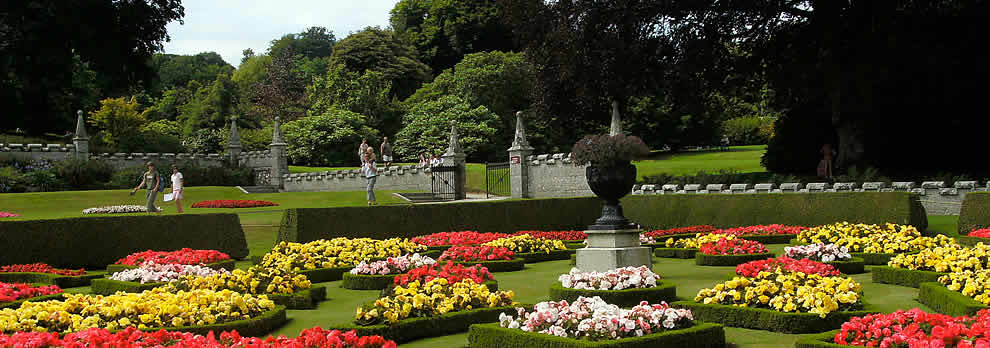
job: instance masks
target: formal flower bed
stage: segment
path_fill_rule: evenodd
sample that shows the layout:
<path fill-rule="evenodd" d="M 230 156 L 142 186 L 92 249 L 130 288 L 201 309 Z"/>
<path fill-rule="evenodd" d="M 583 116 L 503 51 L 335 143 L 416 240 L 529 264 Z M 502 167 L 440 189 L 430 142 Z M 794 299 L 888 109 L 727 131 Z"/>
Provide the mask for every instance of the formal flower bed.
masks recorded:
<path fill-rule="evenodd" d="M 105 329 L 89 329 L 78 332 L 66 334 L 60 338 L 58 333 L 44 332 L 18 332 L 11 335 L 0 335 L 0 347 L 40 348 L 45 347 L 104 347 L 127 348 L 162 347 L 201 347 L 224 348 L 244 347 L 263 348 L 395 348 L 397 343 L 385 339 L 380 336 L 359 336 L 353 331 L 344 332 L 336 330 L 327 330 L 317 327 L 303 330 L 297 338 L 288 338 L 284 336 L 275 337 L 271 336 L 265 339 L 254 337 L 243 337 L 235 331 L 230 332 L 226 331 L 217 334 L 201 335 L 185 332 L 173 332 L 161 330 L 156 332 L 143 332 L 131 326 L 114 334 Z"/>
<path fill-rule="evenodd" d="M 986 238 L 990 238 L 990 228 L 985 228 L 981 229 L 973 229 L 968 235 L 968 236 L 973 237 Z"/>
<path fill-rule="evenodd" d="M 305 276 L 280 268 L 270 268 L 253 266 L 245 270 L 237 269 L 228 273 L 218 273 L 207 277 L 191 276 L 185 276 L 177 281 L 168 284 L 165 289 L 172 292 L 199 290 L 211 290 L 215 291 L 228 290 L 246 294 L 271 294 L 275 295 L 286 294 L 292 294 L 302 290 L 308 289 L 313 285 Z"/>
<path fill-rule="evenodd" d="M 215 250 L 196 250 L 188 248 L 184 248 L 176 251 L 154 251 L 150 250 L 134 253 L 118 260 L 116 264 L 136 266 L 141 265 L 149 260 L 159 264 L 172 264 L 191 265 L 208 264 L 231 259 L 228 254 Z"/>
<path fill-rule="evenodd" d="M 365 326 L 386 323 L 393 324 L 404 319 L 414 317 L 431 317 L 470 309 L 499 307 L 513 305 L 514 292 L 510 291 L 499 291 L 491 292 L 487 286 L 475 282 L 469 279 L 454 283 L 449 282 L 446 278 L 437 278 L 423 284 L 417 281 L 410 282 L 405 286 L 397 286 L 394 290 L 394 295 L 382 297 L 375 301 L 373 305 L 359 308 L 356 313 L 354 323 Z"/>
<path fill-rule="evenodd" d="M 0 211 L 0 218 L 6 218 L 19 217 L 20 215 L 18 214 L 5 211 Z"/>
<path fill-rule="evenodd" d="M 57 294 L 62 293 L 62 289 L 56 285 L 42 286 L 36 286 L 31 284 L 19 283 L 8 283 L 0 282 L 0 303 L 11 302 L 23 299 Z"/>
<path fill-rule="evenodd" d="M 839 276 L 841 272 L 833 266 L 809 259 L 796 259 L 782 255 L 781 257 L 747 262 L 736 267 L 736 274 L 746 277 L 758 277 L 761 272 L 779 273 L 798 272 L 808 274 L 815 274 L 821 276 Z"/>
<path fill-rule="evenodd" d="M 511 235 L 499 233 L 481 233 L 474 231 L 463 231 L 459 232 L 441 232 L 412 238 L 411 241 L 418 244 L 428 246 L 472 245 L 483 244 L 501 238 L 509 237 Z"/>
<path fill-rule="evenodd" d="M 514 252 L 505 247 L 500 247 L 484 245 L 480 246 L 454 246 L 446 250 L 437 260 L 442 261 L 446 260 L 467 262 L 486 261 L 511 260 L 515 254 Z"/>
<path fill-rule="evenodd" d="M 109 279 L 118 281 L 129 282 L 137 282 L 143 284 L 150 283 L 171 282 L 179 280 L 186 276 L 204 277 L 208 277 L 219 274 L 225 274 L 230 273 L 225 269 L 213 269 L 208 267 L 196 265 L 172 264 L 159 264 L 152 260 L 144 262 L 139 268 L 125 270 L 112 274 Z"/>
<path fill-rule="evenodd" d="M 88 274 L 84 269 L 75 270 L 57 269 L 49 265 L 42 263 L 35 263 L 33 264 L 21 264 L 0 266 L 0 273 L 16 273 L 21 272 L 44 273 L 67 276 L 82 276 Z"/>
<path fill-rule="evenodd" d="M 404 273 L 412 269 L 434 264 L 437 262 L 432 258 L 415 253 L 411 255 L 407 254 L 399 257 L 390 257 L 386 260 L 370 262 L 363 261 L 348 272 L 355 275 L 384 275 Z"/>
<path fill-rule="evenodd" d="M 990 305 L 990 270 L 984 269 L 974 271 L 970 270 L 955 272 L 939 277 L 938 281 L 950 290 L 959 292 L 985 305 Z"/>
<path fill-rule="evenodd" d="M 769 309 L 782 312 L 817 313 L 822 319 L 832 312 L 862 309 L 862 286 L 851 278 L 830 277 L 794 272 L 786 273 L 766 272 L 752 278 L 744 277 L 735 277 L 731 280 L 717 285 L 713 288 L 706 288 L 699 291 L 694 301 L 705 304 L 716 304 Z"/>
<path fill-rule="evenodd" d="M 102 328 L 113 330 L 134 326 L 139 328 L 170 327 L 197 325 L 208 325 L 252 318 L 275 308 L 274 302 L 265 298 L 228 291 L 197 290 L 174 293 L 159 288 L 141 293 L 119 293 L 108 296 L 65 294 L 65 301 L 26 302 L 16 309 L 0 310 L 0 333 L 24 331 L 74 332 L 92 328 Z"/>
<path fill-rule="evenodd" d="M 394 257 L 426 250 L 426 247 L 409 241 L 405 239 L 396 238 L 384 240 L 378 240 L 367 238 L 350 239 L 341 237 L 328 240 L 319 240 L 307 243 L 281 242 L 277 245 L 263 257 L 260 265 L 267 268 L 278 268 L 292 270 L 310 270 L 323 268 L 346 267 L 352 267 L 364 261 Z"/>
<path fill-rule="evenodd" d="M 798 236 L 797 240 L 802 243 L 831 243 L 841 247 L 846 247 L 849 252 L 856 252 L 882 254 L 889 254 L 915 251 L 942 246 L 947 246 L 956 244 L 954 239 L 941 235 L 934 237 L 923 237 L 917 229 L 912 226 L 894 224 L 890 223 L 883 225 L 855 224 L 844 222 L 834 224 L 819 226 L 802 231 Z"/>
<path fill-rule="evenodd" d="M 753 241 L 738 239 L 721 239 L 717 241 L 705 243 L 699 246 L 699 252 L 710 255 L 731 255 L 752 254 L 769 253 L 768 249 L 761 243 Z"/>
<path fill-rule="evenodd" d="M 498 239 L 484 244 L 484 246 L 497 247 L 505 248 L 517 254 L 526 253 L 543 253 L 547 254 L 553 251 L 567 250 L 566 246 L 562 241 L 538 238 L 528 235 L 515 236 Z"/>
<path fill-rule="evenodd" d="M 972 247 L 965 247 L 954 245 L 925 249 L 915 254 L 900 254 L 888 261 L 888 266 L 897 268 L 938 272 L 958 272 L 968 270 L 979 270 L 987 268 L 987 262 L 990 257 L 990 246 L 980 243 Z"/>
<path fill-rule="evenodd" d="M 841 247 L 834 244 L 817 243 L 808 245 L 784 247 L 786 257 L 798 259 L 808 259 L 816 261 L 827 262 L 847 260 L 853 257 L 848 251 L 847 247 Z"/>
<path fill-rule="evenodd" d="M 451 283 L 458 283 L 465 279 L 471 279 L 475 284 L 480 284 L 494 279 L 493 275 L 489 272 L 487 268 L 477 265 L 468 267 L 448 262 L 440 266 L 435 264 L 425 266 L 410 270 L 405 274 L 397 276 L 394 281 L 394 285 L 405 286 L 412 282 L 420 282 L 420 284 L 424 284 L 438 278 L 445 278 Z"/>
<path fill-rule="evenodd" d="M 580 297 L 571 303 L 565 301 L 556 302 L 550 301 L 538 303 L 530 313 L 523 308 L 517 308 L 518 313 L 516 317 L 504 314 L 499 317 L 500 326 L 525 331 L 592 341 L 611 340 L 648 335 L 653 333 L 684 328 L 695 325 L 691 310 L 671 308 L 667 303 L 650 304 L 645 301 L 630 309 L 623 309 L 613 304 L 609 304 L 597 297 Z"/>
<path fill-rule="evenodd" d="M 582 231 L 571 230 L 569 231 L 519 231 L 513 235 L 529 235 L 535 238 L 539 238 L 552 240 L 573 241 L 583 240 L 587 238 L 587 234 Z"/>
<path fill-rule="evenodd" d="M 777 224 L 773 224 L 769 225 L 759 225 L 739 227 L 729 228 L 719 230 L 711 233 L 726 234 L 737 236 L 778 235 L 796 235 L 808 228 L 803 226 L 792 226 Z"/>
<path fill-rule="evenodd" d="M 620 290 L 632 288 L 640 288 L 655 287 L 658 281 L 661 277 L 645 266 L 635 267 L 629 266 L 623 268 L 615 269 L 604 272 L 593 272 L 595 271 L 584 272 L 577 268 L 572 268 L 568 274 L 564 274 L 558 277 L 558 279 L 563 287 L 576 289 L 595 290 Z"/>
<path fill-rule="evenodd" d="M 659 230 L 654 230 L 647 232 L 643 232 L 646 236 L 655 238 L 660 237 L 671 235 L 686 234 L 707 234 L 718 229 L 713 226 L 709 225 L 699 225 L 697 226 L 692 226 L 675 228 Z"/>
<path fill-rule="evenodd" d="M 646 234 L 640 233 L 639 238 L 641 245 L 650 244 L 655 244 L 656 242 L 655 237 L 647 236 Z"/>
<path fill-rule="evenodd" d="M 837 344 L 851 346 L 886 347 L 982 347 L 990 343 L 990 335 L 987 330 L 990 325 L 990 311 L 981 311 L 974 317 L 963 316 L 957 317 L 934 313 L 927 313 L 917 308 L 904 311 L 900 310 L 889 314 L 875 314 L 852 318 L 833 336 L 832 341 Z"/>
<path fill-rule="evenodd" d="M 148 212 L 146 206 L 134 205 L 117 205 L 113 206 L 109 206 L 89 208 L 83 210 L 82 213 L 85 214 L 111 214 L 134 213 L 144 213 Z M 159 207 L 155 207 L 159 210 L 162 209 Z"/>
<path fill-rule="evenodd" d="M 672 238 L 668 238 L 665 243 L 666 248 L 689 248 L 698 249 L 703 244 L 714 242 L 721 240 L 734 240 L 738 238 L 732 235 L 712 234 L 699 234 L 692 238 L 676 239 Z"/>
<path fill-rule="evenodd" d="M 191 207 L 194 208 L 251 208 L 255 207 L 278 206 L 278 204 L 269 201 L 253 200 L 210 200 L 208 201 L 202 201 L 194 203 Z"/>

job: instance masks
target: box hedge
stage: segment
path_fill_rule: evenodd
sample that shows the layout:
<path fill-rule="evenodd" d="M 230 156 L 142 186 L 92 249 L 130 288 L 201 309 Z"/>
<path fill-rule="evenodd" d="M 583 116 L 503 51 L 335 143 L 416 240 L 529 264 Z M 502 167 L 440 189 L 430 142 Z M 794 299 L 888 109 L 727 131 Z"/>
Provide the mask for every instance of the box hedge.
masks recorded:
<path fill-rule="evenodd" d="M 324 268 L 305 270 L 298 271 L 297 273 L 305 276 L 313 283 L 317 283 L 333 281 L 337 281 L 343 279 L 343 274 L 349 272 L 354 266 L 348 266 L 346 267 L 342 267 Z"/>
<path fill-rule="evenodd" d="M 855 274 L 861 274 L 866 272 L 864 259 L 857 257 L 853 257 L 848 260 L 825 262 L 826 264 L 831 265 L 844 274 L 850 275 Z"/>
<path fill-rule="evenodd" d="M 788 234 L 779 234 L 777 235 L 746 235 L 739 237 L 742 239 L 754 241 L 758 242 L 762 244 L 788 244 L 794 237 L 794 235 Z"/>
<path fill-rule="evenodd" d="M 228 271 L 233 271 L 236 267 L 236 260 L 225 260 L 214 263 L 207 264 L 204 266 L 214 269 L 225 269 Z M 115 273 L 130 269 L 138 268 L 138 266 L 118 264 L 112 264 L 107 266 L 106 270 L 108 275 L 111 275 Z"/>
<path fill-rule="evenodd" d="M 605 302 L 627 308 L 638 305 L 642 300 L 652 304 L 663 302 L 672 302 L 677 300 L 676 293 L 676 286 L 671 282 L 659 281 L 656 287 L 646 288 L 637 288 L 618 290 L 591 290 L 567 288 L 563 287 L 560 283 L 554 283 L 550 288 L 550 299 L 553 301 L 565 300 L 569 302 L 574 302 L 579 296 L 590 297 L 598 296 Z"/>
<path fill-rule="evenodd" d="M 189 332 L 200 335 L 207 335 L 212 331 L 216 332 L 229 331 L 236 331 L 244 337 L 255 336 L 264 336 L 278 328 L 287 322 L 286 309 L 284 306 L 276 306 L 273 310 L 263 313 L 257 317 L 253 318 L 218 324 L 211 325 L 193 326 L 150 328 L 140 329 L 141 331 L 150 332 L 156 332 L 160 330 Z M 123 331 L 121 330 L 112 330 L 111 332 Z"/>
<path fill-rule="evenodd" d="M 966 194 L 961 206 L 958 221 L 958 231 L 959 235 L 968 235 L 973 229 L 977 229 L 990 227 L 990 192 L 970 192 Z"/>
<path fill-rule="evenodd" d="M 64 299 L 63 293 L 59 293 L 57 294 L 38 296 L 14 301 L 10 302 L 0 302 L 0 309 L 9 308 L 15 309 L 20 307 L 21 304 L 28 301 L 35 302 L 39 302 L 55 300 L 60 300 Z"/>
<path fill-rule="evenodd" d="M 938 278 L 949 273 L 918 270 L 914 270 L 884 266 L 873 266 L 871 270 L 873 282 L 918 288 L 921 283 L 932 282 L 938 282 Z"/>
<path fill-rule="evenodd" d="M 98 295 L 111 295 L 119 291 L 130 293 L 138 293 L 156 288 L 167 284 L 167 282 L 145 283 L 113 280 L 105 278 L 101 278 L 97 279 L 93 279 L 90 285 L 91 287 L 91 292 Z"/>
<path fill-rule="evenodd" d="M 990 309 L 990 306 L 985 305 L 972 298 L 955 291 L 950 290 L 940 283 L 932 282 L 928 282 L 919 284 L 919 302 L 923 303 L 939 313 L 954 316 L 974 316 L 979 310 Z"/>
<path fill-rule="evenodd" d="M 306 242 L 334 237 L 407 238 L 438 232 L 471 230 L 490 232 L 512 233 L 523 230 L 583 230 L 600 215 L 602 202 L 594 197 L 462 202 L 450 204 L 406 205 L 367 207 L 297 208 L 284 210 L 278 241 Z M 624 215 L 647 228 L 668 228 L 708 224 L 718 227 L 732 227 L 765 224 L 780 224 L 812 226 L 833 223 L 837 221 L 910 224 L 924 230 L 927 226 L 927 217 L 917 194 L 901 192 L 855 192 L 851 193 L 810 193 L 779 195 L 757 194 L 653 195 L 630 196 L 623 199 Z"/>
<path fill-rule="evenodd" d="M 570 258 L 570 255 L 576 255 L 574 249 L 569 249 L 565 250 L 554 250 L 547 253 L 538 252 L 530 253 L 516 253 L 515 256 L 523 259 L 527 263 L 534 263 L 558 260 L 566 260 Z"/>
<path fill-rule="evenodd" d="M 66 276 L 47 273 L 25 272 L 4 272 L 0 273 L 0 282 L 17 283 L 31 283 L 50 284 L 57 285 L 61 288 L 68 288 L 89 286 L 92 280 L 102 278 L 106 273 L 102 271 L 89 271 L 86 275 L 78 276 Z"/>
<path fill-rule="evenodd" d="M 799 339 L 795 344 L 795 348 L 846 348 L 851 346 L 837 344 L 833 341 L 836 334 L 840 333 L 840 330 L 835 330 L 813 335 Z"/>
<path fill-rule="evenodd" d="M 340 286 L 342 288 L 356 290 L 379 290 L 384 289 L 390 285 L 394 284 L 394 280 L 400 274 L 376 275 L 367 275 L 361 274 L 357 275 L 347 272 L 342 275 L 343 280 Z"/>
<path fill-rule="evenodd" d="M 894 257 L 898 255 L 897 253 L 863 253 L 851 252 L 850 255 L 855 258 L 859 258 L 862 259 L 865 265 L 887 265 L 890 260 Z"/>
<path fill-rule="evenodd" d="M 960 235 L 955 238 L 960 245 L 967 246 L 974 246 L 979 243 L 990 244 L 990 238 L 986 238 Z"/>
<path fill-rule="evenodd" d="M 665 258 L 692 259 L 697 254 L 699 249 L 693 248 L 657 248 L 653 250 L 656 257 Z"/>
<path fill-rule="evenodd" d="M 785 333 L 813 333 L 831 330 L 838 328 L 852 317 L 873 314 L 878 312 L 861 310 L 857 311 L 842 311 L 829 313 L 824 319 L 813 313 L 790 313 L 762 308 L 741 307 L 728 305 L 699 303 L 692 301 L 679 301 L 673 303 L 672 306 L 692 310 L 695 320 L 718 323 L 728 326 Z"/>
<path fill-rule="evenodd" d="M 479 265 L 488 268 L 489 272 L 504 272 L 519 271 L 525 268 L 525 260 L 521 258 L 515 258 L 511 260 L 481 261 L 456 261 L 453 263 L 469 267 L 475 265 Z"/>
<path fill-rule="evenodd" d="M 315 309 L 319 302 L 326 300 L 326 290 L 325 286 L 319 285 L 313 285 L 311 288 L 298 291 L 292 294 L 266 295 L 266 296 L 278 305 L 284 306 L 289 309 Z"/>
<path fill-rule="evenodd" d="M 383 324 L 367 326 L 362 326 L 351 323 L 338 325 L 330 325 L 329 329 L 335 329 L 343 331 L 355 330 L 358 336 L 380 335 L 399 344 L 422 338 L 444 336 L 464 332 L 473 324 L 497 322 L 500 314 L 516 314 L 516 306 L 504 306 L 506 307 L 484 308 L 453 312 L 434 317 L 419 317 L 404 319 L 392 324 Z M 518 305 L 525 307 L 531 306 Z"/>
<path fill-rule="evenodd" d="M 752 261 L 761 260 L 775 257 L 774 253 L 741 254 L 731 255 L 712 255 L 699 252 L 695 254 L 695 261 L 696 265 L 705 266 L 734 266 Z"/>
<path fill-rule="evenodd" d="M 41 220 L 0 221 L 0 264 L 25 264 L 43 262 L 58 268 L 79 268 L 102 269 L 133 253 L 148 250 L 170 251 L 185 248 L 218 250 L 238 259 L 248 256 L 247 243 L 238 216 L 234 214 L 177 214 L 160 216 L 154 215 L 81 217 Z"/>
<path fill-rule="evenodd" d="M 708 323 L 697 323 L 692 327 L 676 330 L 665 331 L 638 337 L 633 337 L 616 340 L 589 341 L 524 331 L 517 329 L 503 328 L 497 323 L 471 325 L 468 334 L 469 343 L 471 348 L 526 348 L 530 347 L 553 348 L 636 348 L 659 347 L 681 347 L 722 348 L 726 346 L 724 330 L 721 325 Z"/>

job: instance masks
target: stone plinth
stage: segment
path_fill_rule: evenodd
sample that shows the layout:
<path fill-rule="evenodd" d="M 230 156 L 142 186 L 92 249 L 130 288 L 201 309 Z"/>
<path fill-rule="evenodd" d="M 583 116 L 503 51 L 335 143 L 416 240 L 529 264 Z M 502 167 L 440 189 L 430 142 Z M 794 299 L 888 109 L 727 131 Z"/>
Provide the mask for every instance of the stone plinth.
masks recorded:
<path fill-rule="evenodd" d="M 577 267 L 583 271 L 597 271 L 601 272 L 613 269 L 629 266 L 637 267 L 644 265 L 652 268 L 652 257 L 651 248 L 641 246 L 639 240 L 640 229 L 625 229 L 623 230 L 591 230 L 585 231 L 588 236 L 588 247 L 576 250 Z"/>

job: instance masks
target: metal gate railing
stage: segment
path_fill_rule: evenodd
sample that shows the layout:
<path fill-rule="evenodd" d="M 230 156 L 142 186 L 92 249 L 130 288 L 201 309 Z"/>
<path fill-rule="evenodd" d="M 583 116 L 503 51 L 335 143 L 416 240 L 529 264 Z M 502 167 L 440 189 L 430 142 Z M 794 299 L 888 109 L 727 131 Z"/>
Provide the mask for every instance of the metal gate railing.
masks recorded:
<path fill-rule="evenodd" d="M 457 167 L 455 166 L 438 166 L 434 167 L 431 167 L 431 192 L 434 198 L 438 200 L 455 200 L 456 198 L 455 176 Z"/>
<path fill-rule="evenodd" d="M 490 198 L 492 196 L 511 196 L 510 173 L 510 162 L 503 162 L 501 163 L 486 163 L 486 198 Z"/>

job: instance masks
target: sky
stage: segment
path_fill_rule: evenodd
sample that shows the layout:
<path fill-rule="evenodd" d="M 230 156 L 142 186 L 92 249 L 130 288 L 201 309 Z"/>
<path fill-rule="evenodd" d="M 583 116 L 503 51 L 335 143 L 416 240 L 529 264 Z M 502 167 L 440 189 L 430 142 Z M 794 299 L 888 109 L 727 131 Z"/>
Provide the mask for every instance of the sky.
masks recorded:
<path fill-rule="evenodd" d="M 185 15 L 183 25 L 177 21 L 169 24 L 167 28 L 171 41 L 164 44 L 164 53 L 188 55 L 204 52 L 214 51 L 221 55 L 226 62 L 236 66 L 240 64 L 243 49 L 250 48 L 259 54 L 266 52 L 270 41 L 289 33 L 299 33 L 312 26 L 323 26 L 332 31 L 338 41 L 352 32 L 371 26 L 388 26 L 389 12 L 399 0 L 184 0 Z"/>

